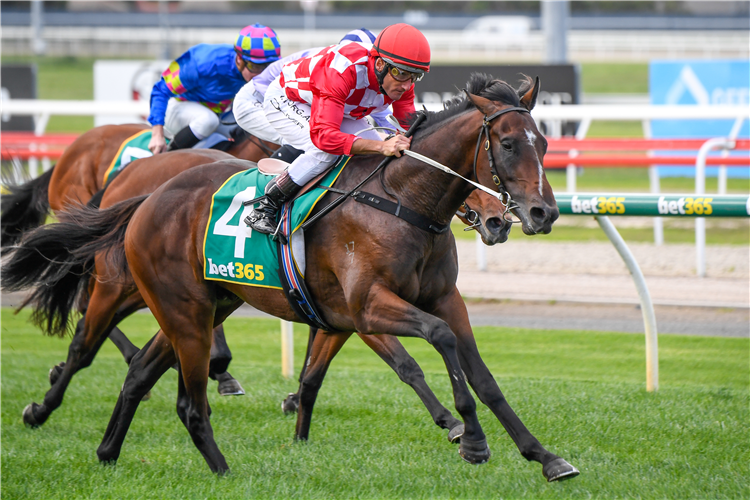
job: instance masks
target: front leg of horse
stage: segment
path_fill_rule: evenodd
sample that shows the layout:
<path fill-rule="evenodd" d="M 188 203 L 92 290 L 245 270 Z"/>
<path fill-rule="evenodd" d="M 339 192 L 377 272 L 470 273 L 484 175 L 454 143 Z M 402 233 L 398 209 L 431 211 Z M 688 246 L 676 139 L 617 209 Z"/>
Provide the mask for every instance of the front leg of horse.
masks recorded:
<path fill-rule="evenodd" d="M 448 438 L 450 442 L 457 442 L 464 433 L 464 426 L 462 422 L 454 417 L 449 410 L 442 405 L 425 381 L 424 374 L 417 362 L 411 357 L 397 338 L 390 335 L 364 335 L 360 334 L 360 338 L 394 370 L 401 380 L 412 388 L 426 407 L 436 425 L 449 431 Z"/>
<path fill-rule="evenodd" d="M 172 345 L 160 330 L 134 357 L 131 361 L 127 375 L 111 418 L 101 443 L 97 450 L 97 455 L 100 461 L 106 463 L 114 463 L 119 457 L 121 448 L 130 425 L 140 402 L 144 396 L 167 370 L 177 362 Z"/>
<path fill-rule="evenodd" d="M 484 463 L 490 458 L 490 451 L 483 431 L 476 415 L 476 404 L 467 386 L 456 349 L 456 337 L 447 323 L 438 317 L 428 314 L 397 296 L 389 289 L 383 286 L 375 286 L 368 293 L 369 300 L 360 314 L 355 317 L 355 323 L 358 331 L 365 333 L 381 332 L 397 336 L 418 337 L 427 340 L 442 356 L 447 369 L 453 390 L 455 406 L 464 421 L 464 432 L 461 438 L 459 452 L 463 459 L 471 463 Z"/>
<path fill-rule="evenodd" d="M 571 478 L 579 474 L 578 470 L 562 458 L 546 450 L 525 426 L 510 406 L 489 370 L 480 356 L 475 341 L 464 302 L 456 288 L 452 294 L 440 304 L 436 314 L 448 323 L 457 336 L 457 345 L 462 367 L 473 389 L 482 402 L 490 408 L 514 441 L 522 455 L 528 460 L 537 461 L 543 465 L 543 473 L 548 482 Z"/>

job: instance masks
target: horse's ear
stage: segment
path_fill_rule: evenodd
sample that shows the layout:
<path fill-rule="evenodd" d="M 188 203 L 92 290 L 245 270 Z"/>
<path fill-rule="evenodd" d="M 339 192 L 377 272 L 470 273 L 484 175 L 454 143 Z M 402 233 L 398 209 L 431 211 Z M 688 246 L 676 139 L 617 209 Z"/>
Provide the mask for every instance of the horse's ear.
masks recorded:
<path fill-rule="evenodd" d="M 533 85 L 521 98 L 520 101 L 521 105 L 530 111 L 534 108 L 540 88 L 539 77 L 537 76 Z"/>
<path fill-rule="evenodd" d="M 476 107 L 486 115 L 490 115 L 496 107 L 489 99 L 470 93 L 467 90 L 466 93 L 469 98 Z"/>

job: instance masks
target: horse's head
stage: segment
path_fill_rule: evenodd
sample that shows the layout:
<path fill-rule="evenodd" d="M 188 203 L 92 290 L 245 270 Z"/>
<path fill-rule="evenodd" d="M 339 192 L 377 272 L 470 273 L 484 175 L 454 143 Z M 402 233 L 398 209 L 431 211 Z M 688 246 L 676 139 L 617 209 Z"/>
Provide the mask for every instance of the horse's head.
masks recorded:
<path fill-rule="evenodd" d="M 489 246 L 507 241 L 513 223 L 506 218 L 507 208 L 500 200 L 480 190 L 473 190 L 456 215 L 469 227 L 477 230 L 484 244 Z"/>
<path fill-rule="evenodd" d="M 499 114 L 487 124 L 488 135 L 479 147 L 476 171 L 478 181 L 486 186 L 495 186 L 500 191 L 507 191 L 511 197 L 511 210 L 520 220 L 525 234 L 549 233 L 553 222 L 559 217 L 559 211 L 551 188 L 546 178 L 543 167 L 543 158 L 546 152 L 547 142 L 538 129 L 529 112 L 533 109 L 540 87 L 538 78 L 531 85 L 531 79 L 527 77 L 528 83 L 519 90 L 519 107 L 495 101 L 490 98 L 469 94 L 471 101 L 485 115 L 485 122 L 495 114 Z M 497 178 L 496 180 L 490 166 L 490 161 L 494 162 Z M 517 109 L 504 113 L 498 112 L 511 108 Z"/>

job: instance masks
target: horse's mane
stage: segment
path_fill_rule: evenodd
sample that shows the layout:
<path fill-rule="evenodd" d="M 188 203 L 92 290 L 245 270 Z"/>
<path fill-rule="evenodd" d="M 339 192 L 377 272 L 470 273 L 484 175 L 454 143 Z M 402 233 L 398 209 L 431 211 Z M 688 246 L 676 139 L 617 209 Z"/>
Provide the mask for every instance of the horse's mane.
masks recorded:
<path fill-rule="evenodd" d="M 469 93 L 483 97 L 495 102 L 516 106 L 520 106 L 520 97 L 527 93 L 533 85 L 533 80 L 525 74 L 518 89 L 514 89 L 511 85 L 504 81 L 483 73 L 472 73 L 465 88 Z M 425 130 L 430 127 L 473 108 L 474 104 L 468 99 L 465 91 L 461 93 L 444 103 L 444 109 L 437 112 L 426 112 L 426 118 L 421 125 L 421 129 Z"/>

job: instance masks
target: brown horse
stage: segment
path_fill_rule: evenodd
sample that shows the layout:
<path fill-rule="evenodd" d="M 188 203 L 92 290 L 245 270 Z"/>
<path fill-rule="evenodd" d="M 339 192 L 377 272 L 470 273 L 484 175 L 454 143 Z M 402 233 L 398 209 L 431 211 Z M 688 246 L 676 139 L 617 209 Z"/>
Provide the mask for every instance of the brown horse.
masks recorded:
<path fill-rule="evenodd" d="M 203 280 L 201 248 L 213 192 L 230 176 L 246 167 L 241 161 L 224 161 L 191 169 L 168 182 L 147 199 L 143 197 L 124 202 L 101 212 L 79 210 L 68 219 L 71 230 L 77 225 L 85 252 L 100 259 L 103 249 L 124 274 L 130 272 L 163 330 L 135 356 L 98 454 L 101 461 L 116 461 L 140 398 L 176 360 L 181 364 L 177 412 L 211 469 L 220 473 L 229 469 L 213 438 L 206 393 L 211 326 L 220 323 L 244 301 L 266 312 L 288 320 L 299 320 L 280 291 Z M 444 358 L 453 388 L 455 405 L 465 424 L 459 452 L 469 462 L 484 462 L 490 455 L 464 376 L 501 421 L 525 458 L 541 462 L 548 481 L 571 477 L 579 471 L 542 447 L 515 415 L 478 354 L 463 302 L 455 286 L 457 271 L 455 244 L 451 232 L 434 235 L 356 203 L 343 204 L 309 235 L 306 248 L 308 286 L 323 317 L 336 330 L 316 336 L 311 359 L 324 359 L 319 352 L 326 336 L 344 335 L 355 330 L 367 335 L 379 332 L 424 338 L 434 345 Z M 525 85 L 517 93 L 505 83 L 477 77 L 471 81 L 473 96 L 429 117 L 413 137 L 412 148 L 487 186 L 504 185 L 526 234 L 549 232 L 558 212 L 541 164 L 546 143 L 528 114 L 536 99 L 538 85 Z M 398 197 L 418 212 L 442 224 L 448 221 L 474 187 L 429 167 L 407 156 L 390 163 L 381 186 L 367 185 L 376 195 Z M 312 408 L 326 367 L 314 364 L 303 379 L 296 434 L 301 440 L 308 437 Z M 380 159 L 359 157 L 339 177 L 337 188 L 352 189 Z M 343 242 L 357 241 L 359 252 L 345 257 Z M 473 145 L 482 145 L 482 134 L 486 132 L 485 151 L 477 160 Z"/>
<path fill-rule="evenodd" d="M 123 142 L 148 127 L 142 124 L 125 124 L 121 125 L 107 125 L 96 127 L 79 136 L 65 151 L 58 162 L 49 170 L 37 178 L 23 184 L 6 186 L 9 193 L 2 196 L 0 231 L 4 251 L 19 239 L 24 231 L 42 225 L 50 210 L 57 212 L 72 203 L 85 204 L 100 190 L 104 187 L 104 176 Z M 226 151 L 234 157 L 255 161 L 269 156 L 279 146 L 262 141 L 249 135 L 246 140 L 238 140 Z"/>
<path fill-rule="evenodd" d="M 482 401 L 492 409 L 526 458 L 540 462 L 548 481 L 576 475 L 578 470 L 544 448 L 516 417 L 478 353 L 462 298 L 455 285 L 458 268 L 452 233 L 434 235 L 356 203 L 344 203 L 309 235 L 306 244 L 306 281 L 320 313 L 335 331 L 320 333 L 313 344 L 312 360 L 324 359 L 319 350 L 326 336 L 356 331 L 367 335 L 377 333 L 424 338 L 434 346 L 444 359 L 453 389 L 455 405 L 466 426 L 459 446 L 462 458 L 476 464 L 490 458 L 486 440 L 476 415 L 476 406 L 466 384 L 466 376 Z M 113 231 L 105 238 L 98 238 L 92 247 L 109 250 L 124 272 L 128 269 L 162 329 L 134 358 L 111 420 L 97 453 L 101 461 L 116 461 L 140 398 L 175 361 L 179 361 L 178 414 L 212 471 L 223 472 L 229 469 L 213 438 L 205 392 L 211 326 L 220 323 L 244 301 L 268 313 L 287 320 L 300 321 L 279 290 L 203 280 L 202 244 L 212 195 L 228 177 L 244 168 L 240 162 L 226 161 L 191 169 L 161 187 L 149 199 L 133 199 L 79 224 Z M 547 233 L 559 214 L 541 165 L 546 143 L 528 113 L 535 103 L 539 85 L 525 84 L 517 93 L 506 83 L 474 76 L 470 98 L 456 101 L 441 113 L 431 114 L 414 135 L 411 149 L 450 166 L 454 172 L 489 186 L 503 185 L 514 201 L 513 209 L 526 234 Z M 366 187 L 378 195 L 408 200 L 410 208 L 440 223 L 447 222 L 475 187 L 408 157 L 393 160 L 385 171 L 382 187 L 373 182 Z M 313 362 L 302 382 L 296 438 L 307 439 L 313 406 L 326 367 Z M 381 159 L 361 156 L 339 176 L 338 189 L 353 189 Z M 357 243 L 358 253 L 346 255 L 344 241 Z M 484 145 L 485 155 L 474 147 Z"/>
<path fill-rule="evenodd" d="M 28 288 L 34 279 L 38 279 L 23 306 L 31 303 L 34 307 L 34 319 L 49 335 L 62 335 L 66 332 L 70 314 L 75 306 L 77 288 L 88 282 L 83 318 L 78 321 L 67 359 L 50 370 L 51 389 L 47 393 L 42 404 L 31 403 L 24 409 L 23 419 L 28 426 L 37 427 L 43 424 L 61 403 L 67 387 L 75 373 L 89 365 L 105 339 L 109 338 L 118 346 L 128 364 L 138 350 L 116 326 L 125 317 L 146 305 L 131 280 L 115 277 L 104 260 L 96 273 L 100 278 L 87 280 L 80 267 L 71 267 L 66 261 L 72 255 L 65 247 L 69 241 L 66 229 L 55 231 L 60 225 L 54 224 L 27 234 L 3 268 L 3 288 L 8 289 Z M 113 180 L 96 203 L 102 210 L 123 200 L 153 192 L 161 185 L 181 172 L 198 165 L 231 158 L 229 154 L 214 150 L 184 150 L 164 154 L 136 161 Z M 396 340 L 362 336 L 365 342 L 393 368 L 405 382 L 412 386 L 425 403 L 436 424 L 451 431 L 449 439 L 454 440 L 460 435 L 459 422 L 437 400 L 424 382 L 421 370 Z M 219 382 L 219 393 L 225 395 L 241 393 L 242 388 L 226 371 L 231 355 L 223 334 L 223 326 L 215 327 L 211 356 L 209 376 Z M 475 190 L 467 201 L 487 215 L 479 215 L 485 220 L 501 219 L 506 207 L 497 199 Z M 484 230 L 483 239 L 492 242 L 506 238 L 511 222 L 491 224 L 492 231 Z M 64 280 L 50 280 L 50 274 L 60 265 L 67 266 L 70 275 Z M 125 302 L 111 307 L 111 298 L 132 292 Z M 53 254 L 53 246 L 60 250 Z"/>

